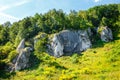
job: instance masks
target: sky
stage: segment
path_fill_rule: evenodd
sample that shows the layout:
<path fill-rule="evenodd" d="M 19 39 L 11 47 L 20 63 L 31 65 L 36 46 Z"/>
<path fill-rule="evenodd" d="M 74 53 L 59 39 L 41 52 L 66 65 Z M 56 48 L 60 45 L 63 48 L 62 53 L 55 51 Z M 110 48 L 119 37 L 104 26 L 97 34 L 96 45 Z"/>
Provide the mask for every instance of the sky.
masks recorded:
<path fill-rule="evenodd" d="M 36 12 L 37 13 L 45 13 L 49 11 L 50 9 L 54 9 L 54 8 L 58 10 L 58 9 L 62 9 L 64 12 L 69 13 L 71 9 L 72 10 L 76 10 L 77 11 L 82 10 L 86 10 L 92 7 L 99 5 L 107 4 L 120 3 L 120 0 L 0 0 L 0 24 L 2 24 L 8 21 L 10 21 L 12 23 L 20 20 L 28 16 L 34 16 Z"/>

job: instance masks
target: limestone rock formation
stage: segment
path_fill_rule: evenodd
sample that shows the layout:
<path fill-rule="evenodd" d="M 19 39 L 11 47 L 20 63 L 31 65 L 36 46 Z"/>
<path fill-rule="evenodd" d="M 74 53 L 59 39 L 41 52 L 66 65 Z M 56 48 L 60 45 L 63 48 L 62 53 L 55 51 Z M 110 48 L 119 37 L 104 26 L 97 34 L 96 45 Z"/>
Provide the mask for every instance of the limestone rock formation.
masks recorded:
<path fill-rule="evenodd" d="M 30 54 L 32 53 L 29 51 L 33 50 L 29 47 L 24 48 L 23 50 L 21 50 L 20 54 L 19 54 L 16 62 L 14 67 L 15 71 L 21 70 L 25 68 L 29 67 L 29 63 L 28 65 Z"/>
<path fill-rule="evenodd" d="M 100 36 L 102 41 L 108 42 L 114 39 L 113 38 L 113 37 L 111 29 L 106 26 L 104 28 L 103 26 L 100 32 Z M 98 27 L 98 29 L 99 29 L 99 28 Z"/>
<path fill-rule="evenodd" d="M 22 39 L 18 46 L 16 50 L 19 54 L 21 50 L 24 49 L 25 45 L 25 39 Z"/>
<path fill-rule="evenodd" d="M 18 46 L 16 50 L 17 50 L 17 52 L 20 53 L 16 56 L 16 58 L 13 60 L 12 68 L 10 72 L 17 71 L 21 70 L 25 68 L 29 67 L 29 58 L 30 58 L 31 51 L 34 50 L 31 47 L 25 47 L 25 39 L 23 39 Z M 25 47 L 25 48 L 24 47 Z"/>
<path fill-rule="evenodd" d="M 59 57 L 63 55 L 71 55 L 73 53 L 79 53 L 91 47 L 92 44 L 91 43 L 90 38 L 89 40 L 88 30 L 81 30 L 77 31 L 63 30 L 65 31 L 61 31 L 60 33 L 54 35 L 54 36 L 51 43 L 52 55 L 56 57 Z"/>

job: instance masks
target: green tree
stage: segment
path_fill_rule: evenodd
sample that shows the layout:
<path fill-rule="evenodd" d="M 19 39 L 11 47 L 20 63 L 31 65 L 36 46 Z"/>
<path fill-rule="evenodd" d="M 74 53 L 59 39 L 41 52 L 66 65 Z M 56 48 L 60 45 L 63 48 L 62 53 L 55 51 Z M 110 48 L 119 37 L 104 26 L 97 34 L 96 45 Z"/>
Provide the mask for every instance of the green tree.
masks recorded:
<path fill-rule="evenodd" d="M 10 37 L 10 41 L 14 43 L 20 29 L 19 28 L 19 24 L 20 23 L 16 22 L 15 23 L 14 22 L 10 28 L 10 33 L 9 31 Z"/>
<path fill-rule="evenodd" d="M 4 45 L 5 43 L 9 41 L 9 27 L 4 26 L 0 25 L 0 45 Z"/>
<path fill-rule="evenodd" d="M 103 17 L 100 25 L 102 26 L 106 26 L 109 25 L 108 19 L 104 17 Z"/>

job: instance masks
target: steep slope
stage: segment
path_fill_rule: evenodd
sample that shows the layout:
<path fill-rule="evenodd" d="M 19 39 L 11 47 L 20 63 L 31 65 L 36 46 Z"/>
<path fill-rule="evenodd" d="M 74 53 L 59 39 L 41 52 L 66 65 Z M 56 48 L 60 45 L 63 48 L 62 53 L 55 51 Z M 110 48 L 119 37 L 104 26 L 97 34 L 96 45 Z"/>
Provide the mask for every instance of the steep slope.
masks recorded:
<path fill-rule="evenodd" d="M 53 57 L 48 55 L 44 53 L 41 54 L 42 57 L 40 63 L 36 63 L 33 67 L 29 68 L 29 69 L 14 73 L 16 74 L 9 77 L 10 80 L 119 80 L 120 78 L 120 43 L 120 39 L 113 41 L 109 43 L 97 42 L 98 43 L 94 43 L 98 45 L 92 46 L 94 47 L 86 51 L 79 55 L 77 54 L 75 54 L 71 56 L 65 56 L 58 58 Z M 35 60 L 36 62 L 38 61 L 36 60 Z M 120 38 L 119 36 L 118 38 Z"/>
<path fill-rule="evenodd" d="M 78 12 L 72 11 L 68 14 L 67 14 L 60 10 L 54 10 L 56 9 L 51 10 L 45 14 L 40 14 L 36 13 L 33 17 L 27 17 L 19 21 L 14 23 L 10 26 L 0 25 L 0 80 L 119 80 L 120 78 L 120 36 L 116 37 L 120 32 L 120 4 L 108 4 L 110 5 L 106 5 L 96 6 L 85 11 L 80 11 Z M 44 33 L 48 36 L 66 29 L 71 30 L 84 30 L 90 27 L 93 31 L 93 35 L 94 39 L 92 40 L 93 44 L 91 48 L 86 51 L 81 53 L 82 54 L 74 54 L 70 56 L 63 56 L 59 58 L 56 58 L 45 53 L 46 48 L 47 38 L 46 37 L 41 40 L 39 40 L 37 44 L 38 45 L 34 45 L 34 40 L 35 35 L 40 38 L 42 37 L 37 36 L 40 33 Z M 25 69 L 21 71 L 17 71 L 15 72 L 9 73 L 5 71 L 7 66 L 8 65 L 13 61 L 18 54 L 16 51 L 16 48 L 20 42 L 20 40 L 26 38 L 25 47 L 32 47 L 33 49 L 33 44 L 34 46 L 34 52 L 31 53 L 30 58 L 30 63 L 29 63 L 31 67 Z M 97 30 L 97 27 L 107 26 L 111 29 L 113 33 L 113 37 L 114 41 L 108 43 L 102 42 L 99 37 L 98 39 L 99 34 L 98 34 L 93 30 Z M 102 28 L 99 31 L 100 33 Z"/>

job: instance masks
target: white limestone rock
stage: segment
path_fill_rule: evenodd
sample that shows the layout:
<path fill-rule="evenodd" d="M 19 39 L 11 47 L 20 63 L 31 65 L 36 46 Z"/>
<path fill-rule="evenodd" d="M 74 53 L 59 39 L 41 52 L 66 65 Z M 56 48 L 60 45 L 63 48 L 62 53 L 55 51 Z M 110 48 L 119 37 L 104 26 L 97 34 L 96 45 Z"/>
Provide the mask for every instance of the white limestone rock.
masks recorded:
<path fill-rule="evenodd" d="M 25 39 L 22 39 L 18 46 L 16 50 L 19 54 L 21 50 L 25 48 Z"/>
<path fill-rule="evenodd" d="M 55 57 L 59 57 L 63 55 L 63 48 L 64 48 L 61 42 L 60 41 L 58 36 L 56 35 L 55 34 L 53 40 L 52 38 L 52 43 L 51 44 L 54 54 Z"/>
<path fill-rule="evenodd" d="M 91 47 L 92 43 L 91 45 L 91 42 L 89 38 L 88 31 L 86 30 L 72 31 L 68 30 L 64 30 L 59 33 L 54 35 L 54 36 L 51 43 L 51 48 L 53 52 L 52 51 L 53 56 L 58 57 L 62 56 L 63 55 L 71 55 L 73 53 L 79 53 Z"/>
<path fill-rule="evenodd" d="M 101 28 L 103 29 L 100 31 L 100 36 L 102 41 L 107 42 L 111 41 L 112 39 L 113 41 L 113 37 L 111 29 L 106 26 Z M 99 29 L 99 28 L 98 27 L 98 29 Z"/>
<path fill-rule="evenodd" d="M 34 50 L 30 47 L 25 47 L 25 39 L 23 39 L 18 46 L 16 50 L 19 54 L 12 60 L 15 61 L 11 63 L 13 64 L 10 72 L 17 71 L 24 69 L 28 67 L 29 67 L 29 60 L 31 52 L 32 51 Z"/>
<path fill-rule="evenodd" d="M 18 56 L 17 60 L 14 67 L 14 70 L 17 71 L 21 70 L 30 66 L 29 65 L 28 62 L 29 64 L 29 59 L 31 52 L 29 51 L 33 50 L 29 47 L 27 47 L 23 49 Z"/>

